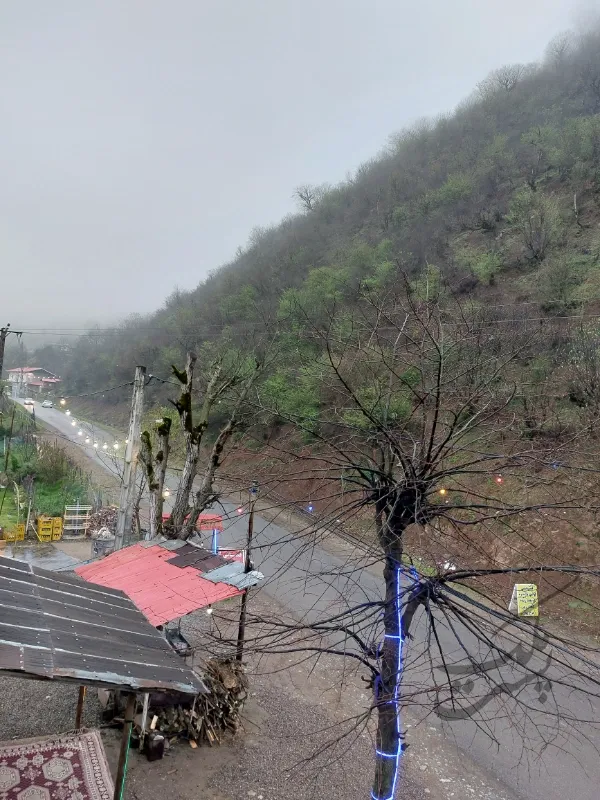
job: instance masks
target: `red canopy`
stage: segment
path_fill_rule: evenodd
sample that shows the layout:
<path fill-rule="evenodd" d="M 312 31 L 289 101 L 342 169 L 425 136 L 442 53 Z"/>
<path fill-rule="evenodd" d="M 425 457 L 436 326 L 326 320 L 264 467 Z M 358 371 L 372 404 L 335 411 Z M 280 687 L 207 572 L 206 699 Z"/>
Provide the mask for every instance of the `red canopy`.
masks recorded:
<path fill-rule="evenodd" d="M 216 529 L 223 532 L 223 521 L 222 516 L 214 514 L 200 514 L 197 521 L 196 526 L 196 531 L 211 531 Z M 167 521 L 170 517 L 170 513 L 163 513 L 162 518 L 163 522 Z"/>

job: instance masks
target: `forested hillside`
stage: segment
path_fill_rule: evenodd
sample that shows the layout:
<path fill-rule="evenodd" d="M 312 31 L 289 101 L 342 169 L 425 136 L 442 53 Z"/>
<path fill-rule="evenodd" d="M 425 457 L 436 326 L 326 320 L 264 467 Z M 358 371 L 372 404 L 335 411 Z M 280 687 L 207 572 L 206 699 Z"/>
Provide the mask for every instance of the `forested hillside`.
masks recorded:
<path fill-rule="evenodd" d="M 343 304 L 362 286 L 395 287 L 400 280 L 434 272 L 452 294 L 495 305 L 515 304 L 527 317 L 593 315 L 600 298 L 600 29 L 581 35 L 562 34 L 549 44 L 543 64 L 509 65 L 490 74 L 452 114 L 418 124 L 393 136 L 382 154 L 360 167 L 352 178 L 336 186 L 303 186 L 295 189 L 300 211 L 270 229 L 257 228 L 233 261 L 216 270 L 192 292 L 173 292 L 159 311 L 144 317 L 134 315 L 117 331 L 97 331 L 74 342 L 67 355 L 50 346 L 33 359 L 64 375 L 66 393 L 79 394 L 131 380 L 134 364 L 141 363 L 158 375 L 168 375 L 171 362 L 181 362 L 185 351 L 219 339 L 224 329 L 241 339 L 262 330 L 275 320 L 284 321 L 295 290 L 306 299 L 330 297 Z M 177 264 L 165 279 L 165 295 L 177 281 Z"/>

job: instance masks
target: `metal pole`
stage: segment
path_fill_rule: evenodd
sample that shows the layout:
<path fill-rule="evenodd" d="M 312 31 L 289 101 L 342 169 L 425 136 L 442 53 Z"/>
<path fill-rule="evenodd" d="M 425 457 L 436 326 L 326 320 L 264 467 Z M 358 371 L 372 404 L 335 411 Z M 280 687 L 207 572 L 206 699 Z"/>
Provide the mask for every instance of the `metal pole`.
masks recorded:
<path fill-rule="evenodd" d="M 250 493 L 250 509 L 249 513 L 247 542 L 245 558 L 244 572 L 247 573 L 251 570 L 251 548 L 253 533 L 254 513 L 254 509 L 258 494 L 258 484 L 254 480 Z M 237 643 L 236 661 L 242 662 L 245 637 L 245 633 L 247 609 L 247 601 L 248 589 L 245 589 L 242 595 L 241 602 Z"/>
<path fill-rule="evenodd" d="M 86 686 L 80 686 L 79 691 L 77 707 L 76 712 L 76 716 L 75 727 L 78 731 L 81 727 L 83 711 L 84 702 L 86 694 Z"/>
<path fill-rule="evenodd" d="M 139 750 L 142 751 L 144 746 L 146 734 L 146 726 L 148 713 L 149 703 L 149 693 L 145 693 L 144 695 L 142 715 L 141 724 L 141 730 L 140 739 Z"/>
<path fill-rule="evenodd" d="M 128 700 L 126 708 L 118 762 L 117 773 L 114 789 L 113 800 L 121 800 L 123 794 L 126 766 L 129 748 L 130 739 L 136 704 L 136 694 L 130 694 Z"/>
<path fill-rule="evenodd" d="M 115 541 L 115 550 L 121 549 L 124 545 L 124 536 L 131 531 L 135 501 L 137 463 L 140 444 L 140 432 L 143 409 L 143 393 L 145 380 L 146 368 L 142 366 L 136 366 L 128 438 L 125 454 L 123 480 L 122 478 Z"/>

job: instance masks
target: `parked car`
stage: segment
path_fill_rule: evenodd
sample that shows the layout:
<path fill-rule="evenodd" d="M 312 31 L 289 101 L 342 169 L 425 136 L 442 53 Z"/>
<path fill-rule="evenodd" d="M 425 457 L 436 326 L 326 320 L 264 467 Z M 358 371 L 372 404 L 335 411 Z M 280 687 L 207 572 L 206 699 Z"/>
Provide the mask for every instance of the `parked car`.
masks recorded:
<path fill-rule="evenodd" d="M 25 398 L 24 402 L 22 403 L 26 406 L 33 406 L 34 404 L 34 400 L 31 398 Z"/>
<path fill-rule="evenodd" d="M 53 402 L 49 400 L 44 400 L 42 403 L 42 408 L 53 408 Z"/>

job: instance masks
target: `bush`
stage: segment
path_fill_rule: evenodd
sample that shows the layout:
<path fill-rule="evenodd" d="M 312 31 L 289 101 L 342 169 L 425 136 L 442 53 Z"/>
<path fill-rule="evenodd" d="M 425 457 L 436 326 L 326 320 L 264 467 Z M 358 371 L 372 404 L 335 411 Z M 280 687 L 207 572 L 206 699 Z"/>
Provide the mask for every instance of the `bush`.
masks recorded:
<path fill-rule="evenodd" d="M 562 233 L 562 222 L 557 202 L 554 196 L 545 195 L 528 187 L 518 190 L 511 201 L 507 217 L 507 221 L 519 235 L 531 258 L 541 262 L 546 256 L 550 247 L 558 242 Z"/>

